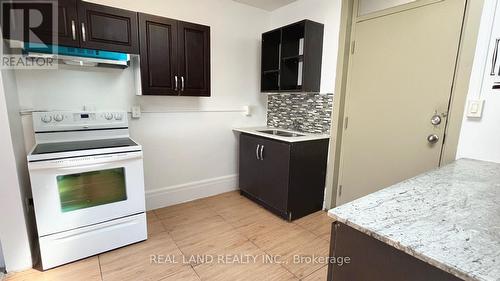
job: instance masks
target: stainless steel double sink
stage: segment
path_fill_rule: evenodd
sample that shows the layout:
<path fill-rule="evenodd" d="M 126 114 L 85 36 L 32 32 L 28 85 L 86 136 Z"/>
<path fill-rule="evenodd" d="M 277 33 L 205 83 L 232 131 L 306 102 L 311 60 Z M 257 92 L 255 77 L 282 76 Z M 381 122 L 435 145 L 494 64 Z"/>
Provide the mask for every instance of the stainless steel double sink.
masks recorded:
<path fill-rule="evenodd" d="M 304 134 L 294 133 L 281 130 L 275 129 L 271 130 L 261 130 L 256 132 L 258 132 L 272 135 L 284 137 L 298 137 L 305 136 Z"/>

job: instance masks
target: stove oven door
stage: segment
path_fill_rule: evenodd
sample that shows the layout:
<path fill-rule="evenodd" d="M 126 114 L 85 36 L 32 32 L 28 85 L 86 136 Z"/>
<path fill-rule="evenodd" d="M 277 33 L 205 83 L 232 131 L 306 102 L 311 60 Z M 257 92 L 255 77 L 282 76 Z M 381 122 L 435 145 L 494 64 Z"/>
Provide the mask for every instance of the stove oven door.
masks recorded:
<path fill-rule="evenodd" d="M 144 182 L 142 152 L 122 153 L 43 161 L 29 163 L 29 168 L 39 237 L 91 225 L 144 212 L 145 208 Z"/>

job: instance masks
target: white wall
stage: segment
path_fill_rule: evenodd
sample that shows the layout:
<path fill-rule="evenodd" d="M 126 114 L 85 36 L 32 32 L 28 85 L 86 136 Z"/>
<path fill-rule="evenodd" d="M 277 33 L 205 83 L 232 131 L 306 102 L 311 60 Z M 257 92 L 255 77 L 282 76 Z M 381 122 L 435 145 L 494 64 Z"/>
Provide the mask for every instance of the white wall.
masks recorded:
<path fill-rule="evenodd" d="M 23 145 L 23 138 L 21 120 L 18 112 L 19 108 L 15 82 L 12 71 L 3 70 L 0 79 L 0 175 L 1 182 L 0 193 L 0 238 L 7 271 L 16 271 L 31 268 L 32 262 L 30 247 L 30 220 L 28 211 L 24 209 L 24 200 L 29 192 L 29 181 L 27 173 L 26 156 Z"/>
<path fill-rule="evenodd" d="M 471 77 L 468 99 L 485 99 L 485 107 L 482 119 L 470 119 L 465 116 L 464 117 L 457 154 L 457 158 L 469 158 L 488 161 L 500 162 L 500 91 L 491 91 L 492 82 L 488 78 L 491 67 L 490 57 L 492 53 L 490 46 L 495 10 L 496 0 L 485 0 L 478 41 Z M 500 37 L 500 27 L 496 27 L 496 29 L 493 33 L 495 38 Z M 500 22 L 500 11 L 498 8 L 496 14 L 497 22 Z M 483 79 L 486 75 L 487 79 L 483 86 Z M 496 77 L 495 80 L 500 82 L 500 78 Z"/>
<path fill-rule="evenodd" d="M 193 199 L 205 194 L 198 189 L 207 188 L 218 192 L 237 188 L 237 137 L 232 131 L 233 127 L 260 125 L 265 124 L 266 97 L 260 93 L 260 37 L 262 32 L 269 27 L 269 12 L 228 0 L 150 0 L 146 1 L 124 0 L 96 0 L 98 3 L 207 25 L 211 26 L 211 50 L 212 98 L 182 97 L 136 97 L 133 70 L 97 69 L 83 69 L 68 66 L 52 71 L 16 71 L 19 99 L 22 109 L 79 110 L 85 105 L 92 105 L 98 110 L 130 110 L 131 105 L 140 104 L 144 111 L 211 110 L 235 110 L 247 105 L 252 106 L 252 117 L 247 117 L 241 112 L 144 113 L 140 120 L 130 120 L 131 136 L 143 145 L 146 187 L 149 208 L 179 202 L 172 196 L 174 190 L 194 188 L 184 200 Z M 31 148 L 33 141 L 31 115 L 23 117 L 27 149 Z"/>
<path fill-rule="evenodd" d="M 338 42 L 340 24 L 341 0 L 300 0 L 276 10 L 271 13 L 271 25 L 270 30 L 305 19 L 316 21 L 325 25 L 322 66 L 321 79 L 321 93 L 334 93 L 337 60 Z"/>

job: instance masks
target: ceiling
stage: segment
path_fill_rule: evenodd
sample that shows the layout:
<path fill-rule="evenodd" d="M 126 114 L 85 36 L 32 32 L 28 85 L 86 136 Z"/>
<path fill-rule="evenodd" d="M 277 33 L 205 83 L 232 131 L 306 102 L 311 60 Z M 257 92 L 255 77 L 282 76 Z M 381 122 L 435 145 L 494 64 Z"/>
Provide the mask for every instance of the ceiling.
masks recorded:
<path fill-rule="evenodd" d="M 233 0 L 233 1 L 249 5 L 255 7 L 263 9 L 268 11 L 272 11 L 296 1 L 298 0 Z"/>

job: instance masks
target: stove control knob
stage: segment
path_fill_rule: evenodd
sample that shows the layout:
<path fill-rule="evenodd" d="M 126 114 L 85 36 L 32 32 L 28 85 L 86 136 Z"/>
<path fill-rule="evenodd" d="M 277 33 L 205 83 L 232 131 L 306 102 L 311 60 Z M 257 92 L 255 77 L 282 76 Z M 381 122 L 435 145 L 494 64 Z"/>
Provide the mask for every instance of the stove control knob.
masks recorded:
<path fill-rule="evenodd" d="M 123 115 L 119 113 L 115 113 L 114 116 L 115 120 L 118 120 L 119 121 L 123 119 Z"/>
<path fill-rule="evenodd" d="M 58 122 L 60 122 L 64 120 L 64 116 L 62 114 L 58 114 L 54 116 L 54 120 Z"/>
<path fill-rule="evenodd" d="M 109 113 L 106 113 L 104 116 L 106 120 L 112 120 L 113 118 L 113 114 Z"/>
<path fill-rule="evenodd" d="M 42 122 L 46 123 L 50 123 L 52 121 L 52 117 L 49 115 L 44 115 L 44 117 L 43 115 L 41 119 L 42 121 Z"/>

